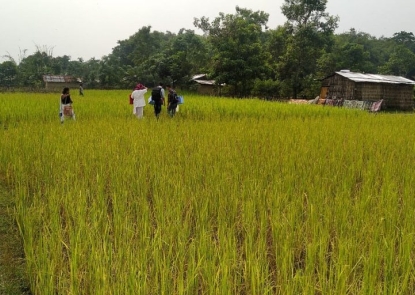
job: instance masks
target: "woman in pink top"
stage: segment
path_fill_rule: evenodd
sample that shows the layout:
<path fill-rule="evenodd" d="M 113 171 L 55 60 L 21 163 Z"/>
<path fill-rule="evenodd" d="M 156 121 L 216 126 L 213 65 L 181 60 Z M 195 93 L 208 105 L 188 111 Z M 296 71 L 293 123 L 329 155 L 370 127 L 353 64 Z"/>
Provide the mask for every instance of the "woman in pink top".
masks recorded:
<path fill-rule="evenodd" d="M 144 95 L 147 91 L 147 89 L 144 85 L 140 84 L 137 84 L 134 90 L 131 95 L 133 99 L 133 114 L 139 119 L 143 118 L 143 109 L 146 104 L 145 101 Z"/>

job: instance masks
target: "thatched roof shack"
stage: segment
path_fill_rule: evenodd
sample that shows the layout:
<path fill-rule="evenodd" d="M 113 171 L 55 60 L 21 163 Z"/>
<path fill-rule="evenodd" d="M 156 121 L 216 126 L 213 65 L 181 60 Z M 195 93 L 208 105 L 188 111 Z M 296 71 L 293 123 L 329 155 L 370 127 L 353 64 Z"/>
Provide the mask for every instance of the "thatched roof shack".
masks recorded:
<path fill-rule="evenodd" d="M 348 70 L 342 70 L 331 75 L 322 80 L 321 98 L 334 98 L 348 100 L 371 101 L 376 101 L 383 100 L 383 106 L 388 109 L 405 110 L 403 111 L 413 110 L 414 105 L 413 96 L 413 92 L 415 81 L 410 80 L 399 76 L 383 75 L 367 74 L 352 72 Z"/>
<path fill-rule="evenodd" d="M 73 88 L 78 89 L 79 87 L 79 81 L 74 77 L 69 76 L 53 75 L 45 75 L 43 76 L 43 80 L 45 83 L 45 89 L 46 89 L 50 91 L 57 91 L 61 92 L 64 87 L 68 87 L 72 90 Z"/>

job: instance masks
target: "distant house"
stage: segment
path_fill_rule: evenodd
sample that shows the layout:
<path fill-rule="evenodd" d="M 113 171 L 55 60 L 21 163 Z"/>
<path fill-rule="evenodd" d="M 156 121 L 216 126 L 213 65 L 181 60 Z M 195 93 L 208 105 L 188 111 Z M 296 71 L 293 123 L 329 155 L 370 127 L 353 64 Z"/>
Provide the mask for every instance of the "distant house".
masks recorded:
<path fill-rule="evenodd" d="M 197 74 L 199 75 L 194 75 L 191 80 L 192 82 L 196 84 L 196 89 L 199 94 L 210 95 L 217 95 L 218 93 L 217 85 L 215 84 L 215 80 L 208 80 L 207 78 L 207 74 Z"/>
<path fill-rule="evenodd" d="M 415 81 L 399 76 L 386 75 L 368 74 L 352 72 L 348 70 L 341 70 L 323 79 L 320 94 L 320 98 L 324 99 L 326 98 L 363 101 L 378 101 L 383 100 L 383 107 L 388 109 L 405 110 L 413 110 L 414 105 L 413 96 Z"/>
<path fill-rule="evenodd" d="M 61 90 L 65 87 L 69 87 L 71 89 L 78 89 L 80 81 L 77 78 L 69 76 L 55 75 L 43 75 L 43 80 L 45 83 L 45 89 L 52 91 L 63 91 Z"/>

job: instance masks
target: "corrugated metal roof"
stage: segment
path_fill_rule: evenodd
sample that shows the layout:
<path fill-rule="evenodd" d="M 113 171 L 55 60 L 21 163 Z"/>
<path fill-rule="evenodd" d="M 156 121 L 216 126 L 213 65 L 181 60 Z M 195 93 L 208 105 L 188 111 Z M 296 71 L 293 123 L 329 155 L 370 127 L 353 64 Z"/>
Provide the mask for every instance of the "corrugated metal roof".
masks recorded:
<path fill-rule="evenodd" d="M 204 85 L 213 85 L 215 84 L 215 80 L 194 80 L 196 83 Z"/>
<path fill-rule="evenodd" d="M 52 82 L 65 83 L 69 83 L 74 81 L 74 78 L 70 76 L 54 75 L 43 75 L 43 81 L 46 82 Z"/>
<path fill-rule="evenodd" d="M 198 75 L 194 75 L 192 78 L 192 80 L 198 80 L 199 79 L 207 76 L 207 74 L 196 74 Z"/>
<path fill-rule="evenodd" d="M 347 70 L 342 70 L 335 73 L 356 82 L 364 82 L 381 83 L 400 84 L 404 84 L 415 85 L 415 81 L 399 76 L 386 75 L 370 74 L 365 74 L 361 73 L 351 72 Z"/>

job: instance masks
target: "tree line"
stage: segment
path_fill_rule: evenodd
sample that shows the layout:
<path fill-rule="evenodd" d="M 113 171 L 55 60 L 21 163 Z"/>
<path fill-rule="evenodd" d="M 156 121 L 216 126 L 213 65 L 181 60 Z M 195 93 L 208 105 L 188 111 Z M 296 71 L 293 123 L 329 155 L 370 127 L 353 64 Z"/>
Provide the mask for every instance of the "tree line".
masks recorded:
<path fill-rule="evenodd" d="M 21 52 L 19 62 L 7 55 L 7 60 L 0 64 L 0 87 L 20 87 L 43 88 L 43 75 L 67 75 L 77 77 L 89 88 L 131 89 L 138 80 L 147 85 L 154 85 L 161 81 L 185 88 L 191 88 L 190 80 L 193 75 L 204 73 L 218 85 L 224 85 L 223 90 L 228 95 L 239 97 L 258 96 L 264 98 L 295 97 L 315 97 L 319 92 L 321 79 L 341 69 L 347 69 L 358 72 L 400 75 L 413 80 L 415 75 L 415 37 L 412 32 L 399 31 L 391 37 L 375 37 L 363 32 L 358 32 L 352 28 L 347 32 L 335 34 L 335 30 L 338 26 L 339 18 L 328 14 L 326 8 L 327 0 L 286 0 L 280 9 L 287 19 L 284 25 L 271 30 L 267 25 L 269 14 L 262 11 L 255 11 L 237 6 L 234 14 L 221 14 L 212 20 L 206 17 L 194 18 L 194 27 L 203 31 L 202 35 L 196 34 L 194 30 L 182 29 L 177 33 L 152 31 L 150 26 L 144 26 L 126 40 L 120 40 L 109 55 L 103 57 L 99 60 L 94 58 L 87 61 L 81 59 L 73 60 L 68 56 L 53 57 L 52 50 L 46 47 L 37 47 L 36 53 L 26 56 L 27 51 Z"/>

